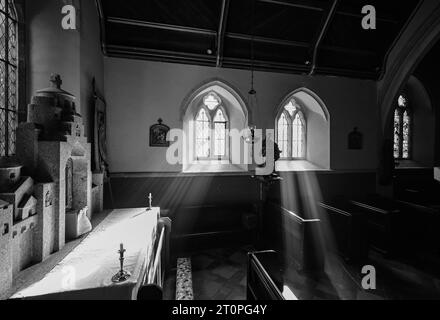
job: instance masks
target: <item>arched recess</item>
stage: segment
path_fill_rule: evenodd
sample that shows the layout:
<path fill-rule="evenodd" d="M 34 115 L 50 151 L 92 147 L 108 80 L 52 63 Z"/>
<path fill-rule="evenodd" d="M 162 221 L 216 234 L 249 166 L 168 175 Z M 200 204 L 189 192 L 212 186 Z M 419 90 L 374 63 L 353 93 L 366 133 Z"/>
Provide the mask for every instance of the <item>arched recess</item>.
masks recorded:
<path fill-rule="evenodd" d="M 307 169 L 330 169 L 330 114 L 326 105 L 318 95 L 310 89 L 302 87 L 295 90 L 287 95 L 281 102 L 276 110 L 274 115 L 276 132 L 278 126 L 277 122 L 279 117 L 283 112 L 286 105 L 293 101 L 298 105 L 304 117 L 306 132 L 306 155 L 302 165 L 298 166 L 293 164 L 296 160 L 279 161 L 280 163 L 277 167 L 281 170 L 287 170 L 292 167 L 294 170 Z M 293 165 L 291 165 L 281 162 L 292 162 Z"/>
<path fill-rule="evenodd" d="M 430 96 L 423 84 L 419 79 L 412 75 L 409 78 L 407 83 L 402 88 L 400 94 L 403 94 L 408 101 L 408 105 L 411 117 L 411 135 L 410 139 L 411 143 L 410 147 L 411 151 L 410 159 L 406 161 L 399 160 L 399 167 L 415 167 L 419 166 L 424 167 L 429 167 L 434 165 L 435 153 L 435 141 L 431 138 L 435 136 L 435 121 L 434 110 Z M 390 108 L 387 118 L 389 122 L 385 128 L 385 136 L 392 136 L 394 128 L 394 113 L 397 106 L 397 97 L 392 108 Z"/>
<path fill-rule="evenodd" d="M 388 56 L 386 66 L 386 72 L 383 78 L 378 84 L 378 100 L 382 116 L 382 127 L 385 139 L 392 139 L 392 124 L 394 103 L 405 87 L 416 68 L 429 51 L 440 38 L 440 2 L 432 0 L 424 2 L 413 19 L 414 23 L 407 28 L 407 34 L 403 35 L 392 51 Z"/>
<path fill-rule="evenodd" d="M 240 106 L 245 117 L 246 123 L 253 119 L 252 110 L 249 110 L 245 101 L 238 89 L 237 89 L 231 84 L 226 81 L 219 78 L 212 78 L 200 84 L 195 88 L 186 96 L 181 105 L 180 110 L 180 117 L 182 121 L 187 113 L 188 108 L 194 101 L 199 96 L 209 92 L 212 88 L 217 87 L 217 90 L 211 90 L 216 92 L 218 90 L 222 92 L 229 100 L 234 101 Z"/>
<path fill-rule="evenodd" d="M 242 139 L 235 139 L 229 138 L 227 145 L 228 149 L 228 157 L 217 161 L 204 159 L 203 161 L 197 160 L 195 149 L 195 121 L 196 117 L 204 103 L 204 98 L 211 93 L 215 93 L 221 101 L 220 107 L 224 112 L 228 121 L 228 131 L 241 132 L 247 128 L 252 115 L 239 91 L 225 81 L 215 78 L 205 82 L 189 93 L 182 103 L 180 112 L 183 125 L 184 136 L 183 145 L 183 172 L 239 172 L 248 170 L 248 162 L 250 151 L 249 145 L 246 145 Z"/>

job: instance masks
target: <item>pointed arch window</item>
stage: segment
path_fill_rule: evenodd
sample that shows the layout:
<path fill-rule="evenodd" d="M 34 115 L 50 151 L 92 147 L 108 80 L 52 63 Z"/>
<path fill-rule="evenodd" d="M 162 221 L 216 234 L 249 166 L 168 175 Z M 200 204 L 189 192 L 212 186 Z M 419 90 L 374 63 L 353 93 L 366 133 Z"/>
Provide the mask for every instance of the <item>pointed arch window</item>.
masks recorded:
<path fill-rule="evenodd" d="M 228 158 L 229 154 L 228 150 L 229 146 L 228 118 L 225 110 L 221 104 L 221 99 L 213 91 L 203 98 L 203 103 L 198 112 L 195 121 L 195 150 L 196 152 L 195 157 L 199 160 L 225 160 Z"/>
<path fill-rule="evenodd" d="M 306 155 L 306 123 L 305 118 L 300 106 L 292 99 L 289 103 L 285 105 L 277 119 L 276 124 L 277 130 L 277 142 L 281 152 L 281 159 L 305 159 Z"/>
<path fill-rule="evenodd" d="M 14 1 L 10 0 L 0 0 L 0 157 L 14 155 L 16 151 L 17 104 L 17 85 L 18 73 L 18 48 L 17 35 L 18 21 Z"/>
<path fill-rule="evenodd" d="M 403 95 L 398 97 L 397 106 L 394 112 L 394 158 L 399 159 L 406 160 L 411 158 L 411 152 L 412 144 L 411 146 L 412 122 L 411 111 L 409 105 L 407 97 Z"/>

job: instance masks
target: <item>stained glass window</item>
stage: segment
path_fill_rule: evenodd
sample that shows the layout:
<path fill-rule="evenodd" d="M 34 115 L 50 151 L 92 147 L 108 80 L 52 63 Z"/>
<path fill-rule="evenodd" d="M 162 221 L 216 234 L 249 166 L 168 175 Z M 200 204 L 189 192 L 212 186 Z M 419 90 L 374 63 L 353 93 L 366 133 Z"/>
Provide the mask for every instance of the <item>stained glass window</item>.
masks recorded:
<path fill-rule="evenodd" d="M 222 160 L 227 158 L 228 154 L 228 120 L 225 111 L 221 106 L 221 99 L 214 93 L 209 93 L 203 100 L 203 106 L 200 107 L 200 110 L 195 120 L 196 152 L 196 158 L 200 160 Z"/>
<path fill-rule="evenodd" d="M 292 137 L 292 157 L 295 158 L 304 158 L 305 156 L 304 148 L 305 144 L 305 130 L 301 114 L 298 112 L 295 117 L 293 123 L 292 130 L 293 128 Z"/>
<path fill-rule="evenodd" d="M 402 151 L 402 155 L 404 159 L 408 159 L 410 154 L 410 123 L 410 118 L 408 110 L 404 110 L 406 111 L 403 114 L 403 132 Z"/>
<path fill-rule="evenodd" d="M 293 99 L 286 104 L 277 120 L 277 142 L 281 152 L 280 158 L 285 159 L 303 159 L 306 155 L 306 125 L 304 115 L 301 110 L 301 108 Z"/>
<path fill-rule="evenodd" d="M 17 17 L 14 4 L 12 0 L 0 0 L 0 156 L 10 156 L 15 154 L 16 144 L 17 110 L 17 69 L 18 65 L 17 38 Z"/>
<path fill-rule="evenodd" d="M 394 115 L 394 159 L 410 159 L 411 155 L 411 116 L 410 111 L 408 105 L 408 101 L 405 96 L 401 95 L 398 99 L 398 105 L 395 110 Z"/>
<path fill-rule="evenodd" d="M 401 121 L 400 114 L 399 110 L 396 109 L 395 111 L 394 118 L 394 156 L 395 158 L 399 158 L 400 156 L 400 135 Z"/>

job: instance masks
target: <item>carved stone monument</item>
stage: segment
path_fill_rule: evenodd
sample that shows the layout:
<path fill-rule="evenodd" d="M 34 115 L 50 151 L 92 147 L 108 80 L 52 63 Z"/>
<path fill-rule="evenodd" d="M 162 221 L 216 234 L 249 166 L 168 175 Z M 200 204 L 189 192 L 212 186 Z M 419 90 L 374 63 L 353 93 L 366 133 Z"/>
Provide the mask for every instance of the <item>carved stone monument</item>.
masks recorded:
<path fill-rule="evenodd" d="M 76 111 L 75 96 L 61 89 L 62 81 L 59 75 L 52 75 L 50 81 L 52 86 L 37 92 L 28 108 L 28 114 L 27 123 L 21 124 L 17 132 L 18 136 L 17 153 L 19 158 L 31 175 L 40 181 L 48 181 L 53 183 L 53 190 L 48 192 L 49 197 L 46 197 L 46 202 L 50 200 L 54 213 L 54 251 L 60 250 L 65 245 L 66 215 L 72 214 L 76 216 L 78 212 L 86 207 L 91 208 L 92 185 L 91 164 L 91 147 L 84 133 L 84 127 L 81 115 Z"/>
<path fill-rule="evenodd" d="M 81 115 L 77 113 L 74 96 L 61 89 L 62 82 L 59 75 L 53 75 L 50 80 L 51 87 L 37 92 L 28 107 L 27 121 L 19 125 L 17 132 L 17 153 L 15 158 L 0 158 L 0 298 L 6 298 L 13 281 L 19 272 L 34 264 L 41 262 L 65 245 L 66 228 L 76 228 L 81 231 L 87 231 L 92 227 L 85 221 L 86 208 L 91 208 L 91 188 L 92 184 L 91 165 L 91 148 L 84 134 L 84 128 Z M 72 226 L 66 225 L 66 216 L 68 216 Z M 82 226 L 86 225 L 87 229 L 77 227 L 78 223 Z M 76 222 L 75 217 L 83 219 Z"/>

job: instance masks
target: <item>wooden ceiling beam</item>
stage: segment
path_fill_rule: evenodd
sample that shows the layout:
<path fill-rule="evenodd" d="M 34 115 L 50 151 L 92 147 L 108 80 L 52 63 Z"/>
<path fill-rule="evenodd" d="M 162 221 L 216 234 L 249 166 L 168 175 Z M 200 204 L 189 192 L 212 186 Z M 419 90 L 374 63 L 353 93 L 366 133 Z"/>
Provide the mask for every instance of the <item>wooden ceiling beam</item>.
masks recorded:
<path fill-rule="evenodd" d="M 166 24 L 153 23 L 142 21 L 112 17 L 108 17 L 106 22 L 113 23 L 122 24 L 170 31 L 174 31 L 197 34 L 221 37 L 214 31 L 206 29 L 198 29 Z M 235 39 L 247 41 L 252 41 L 252 39 L 256 42 L 285 46 L 309 48 L 311 43 L 305 42 L 270 38 L 258 36 L 251 37 L 251 35 L 236 33 L 227 33 L 225 28 L 223 32 L 221 47 L 221 57 L 223 57 L 224 42 L 228 39 Z M 333 51 L 363 55 L 374 55 L 376 52 L 332 46 L 321 46 L 321 48 Z M 218 57 L 219 51 L 217 54 L 217 63 L 218 61 Z"/>
<path fill-rule="evenodd" d="M 105 15 L 101 0 L 95 0 L 95 2 L 97 9 L 99 18 L 100 26 L 100 38 L 102 51 L 104 55 L 107 54 L 106 43 L 107 42 L 106 35 Z"/>
<path fill-rule="evenodd" d="M 227 23 L 229 12 L 229 8 L 230 0 L 223 0 L 222 2 L 222 6 L 220 18 L 219 28 L 217 38 L 217 57 L 216 66 L 221 68 L 223 56 L 224 42 L 224 41 L 226 30 Z"/>
<path fill-rule="evenodd" d="M 323 23 L 316 41 L 314 44 L 313 48 L 313 52 L 311 64 L 310 75 L 313 75 L 315 71 L 317 62 L 319 48 L 327 32 L 336 12 L 337 7 L 339 3 L 339 0 L 333 0 L 333 2 L 330 8 L 329 9 L 325 19 Z"/>
<path fill-rule="evenodd" d="M 298 47 L 309 48 L 311 43 L 306 42 L 277 39 L 257 36 L 253 37 L 249 35 L 242 34 L 236 33 L 226 33 L 225 36 L 226 38 L 242 40 L 247 41 L 253 41 L 263 43 L 278 45 L 294 47 Z M 340 52 L 359 55 L 376 55 L 376 53 L 372 51 L 368 51 L 357 49 L 346 48 L 344 47 L 321 45 L 321 48 L 327 50 Z"/>
<path fill-rule="evenodd" d="M 167 24 L 160 23 L 150 22 L 139 20 L 130 19 L 114 17 L 108 17 L 106 21 L 109 23 L 121 24 L 134 26 L 145 27 L 156 29 L 189 33 L 198 34 L 204 35 L 217 36 L 217 32 L 212 30 L 206 29 L 197 28 L 182 26 Z"/>
<path fill-rule="evenodd" d="M 284 6 L 299 8 L 315 11 L 323 12 L 325 10 L 322 8 L 322 4 L 312 1 L 302 1 L 298 0 L 294 2 L 288 2 L 277 0 L 258 0 L 259 2 L 277 5 Z"/>
<path fill-rule="evenodd" d="M 313 11 L 321 12 L 325 12 L 325 9 L 323 8 L 321 3 L 313 1 L 296 0 L 293 2 L 287 2 L 279 0 L 258 0 L 259 2 L 277 5 L 282 6 L 298 8 L 305 9 Z M 357 13 L 351 12 L 354 10 L 347 10 L 339 9 L 336 14 L 341 15 L 362 19 L 365 16 L 360 13 L 362 12 Z M 377 17 L 377 20 L 380 21 L 392 24 L 398 23 L 397 19 L 389 15 L 385 15 L 384 13 L 380 13 L 383 15 Z"/>

